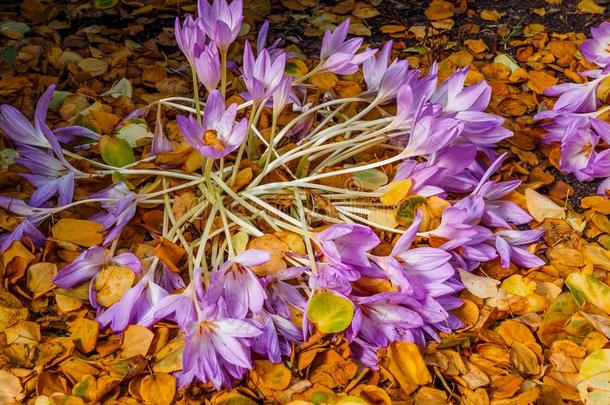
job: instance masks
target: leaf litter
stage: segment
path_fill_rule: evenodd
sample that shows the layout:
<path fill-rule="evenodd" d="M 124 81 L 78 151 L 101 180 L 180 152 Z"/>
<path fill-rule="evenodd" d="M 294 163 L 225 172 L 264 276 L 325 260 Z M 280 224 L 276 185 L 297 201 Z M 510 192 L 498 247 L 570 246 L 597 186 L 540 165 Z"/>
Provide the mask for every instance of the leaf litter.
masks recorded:
<path fill-rule="evenodd" d="M 569 31 L 584 24 L 550 24 L 560 7 L 569 7 L 580 21 L 605 13 L 604 3 L 559 1 L 531 2 L 532 22 L 516 21 L 503 5 L 439 1 L 413 3 L 414 20 L 388 17 L 386 6 L 377 1 L 362 2 L 344 1 L 322 6 L 306 0 L 287 0 L 277 3 L 245 4 L 245 26 L 252 28 L 268 18 L 274 36 L 283 24 L 298 75 L 307 74 L 318 38 L 350 16 L 350 34 L 369 37 L 374 44 L 393 37 L 392 56 L 407 58 L 411 66 L 427 72 L 433 60 L 439 60 L 438 77 L 446 80 L 456 69 L 470 66 L 466 84 L 487 80 L 492 91 L 488 110 L 503 117 L 514 136 L 498 144 L 496 150 L 509 153 L 494 180 L 521 180 L 523 184 L 506 198 L 530 212 L 536 228 L 546 230 L 541 240 L 524 247 L 544 259 L 544 265 L 527 269 L 514 263 L 502 267 L 499 258 L 485 263 L 461 279 L 466 288 L 458 294 L 464 304 L 453 311 L 465 326 L 423 346 L 397 340 L 379 352 L 379 369 L 364 367 L 351 353 L 348 335 L 341 334 L 354 316 L 349 300 L 327 292 L 312 296 L 317 301 L 305 315 L 316 329 L 305 342 L 292 346 L 280 363 L 256 358 L 250 371 L 230 389 L 214 390 L 203 384 L 180 386 L 174 374 L 183 370 L 184 340 L 175 323 L 163 321 L 152 328 L 130 324 L 120 334 L 100 325 L 88 300 L 95 290 L 97 304 L 109 308 L 136 285 L 138 272 L 125 263 L 104 265 L 95 280 L 69 289 L 52 284 L 59 270 L 75 260 L 84 249 L 102 244 L 106 229 L 90 218 L 99 211 L 87 203 L 70 212 L 59 212 L 46 226 L 47 242 L 36 248 L 31 238 L 13 242 L 2 254 L 0 305 L 1 344 L 0 399 L 1 403 L 202 403 L 329 403 L 606 404 L 609 395 L 608 370 L 610 237 L 610 200 L 574 176 L 563 176 L 560 144 L 540 142 L 547 133 L 532 116 L 551 109 L 556 99 L 545 95 L 546 89 L 560 82 L 586 82 L 578 73 L 596 67 L 577 51 L 589 34 Z M 68 4 L 69 13 L 54 4 L 27 0 L 0 22 L 0 34 L 7 39 L 0 52 L 2 100 L 33 116 L 36 98 L 50 83 L 60 83 L 54 94 L 49 118 L 56 126 L 81 125 L 103 136 L 96 145 L 81 144 L 80 155 L 119 168 L 146 156 L 137 148 L 147 144 L 148 126 L 156 129 L 154 113 L 135 124 L 120 122 L 125 116 L 165 97 L 188 93 L 191 86 L 173 36 L 173 17 L 195 11 L 195 4 L 160 1 L 145 5 L 130 2 L 100 1 Z M 155 255 L 175 275 L 189 270 L 183 246 L 161 238 L 168 220 L 161 209 L 147 207 L 139 211 L 111 251 L 134 254 L 143 265 Z M 252 248 L 271 252 L 271 260 L 251 268 L 261 278 L 287 269 L 295 254 L 306 256 L 309 248 L 298 233 L 265 229 L 260 236 L 241 234 L 232 238 L 238 254 Z M 446 206 L 440 201 L 413 202 L 410 182 L 391 182 L 379 200 L 389 208 L 400 203 L 401 210 L 369 217 L 392 226 L 411 224 L 418 209 L 428 213 L 424 221 L 438 221 Z M 311 76 L 309 83 L 320 91 L 347 97 L 360 93 L 362 76 L 327 74 Z M 28 198 L 35 189 L 19 176 L 24 167 L 9 161 L 2 173 L 4 197 Z M 110 173 L 113 181 L 131 189 L 142 186 L 152 193 L 181 184 L 172 179 L 160 180 Z M 201 168 L 201 158 L 188 147 L 181 146 L 157 156 L 157 163 Z M 108 179 L 80 180 L 73 194 L 79 200 L 109 185 Z M 171 211 L 177 220 L 196 205 L 193 195 L 177 194 Z M 206 216 L 193 216 L 183 236 L 192 240 L 206 228 Z M 387 184 L 391 169 L 367 177 L 365 190 L 375 190 Z M 369 278 L 353 286 L 364 291 L 389 291 L 381 279 Z M 240 171 L 238 190 L 256 177 L 261 168 L 251 165 Z M 9 210 L 3 210 L 1 228 L 12 232 L 19 223 Z M 179 141 L 181 133 L 171 118 L 164 131 L 170 141 Z M 608 101 L 607 81 L 597 91 L 602 110 Z M 77 160 L 77 170 L 91 172 L 91 161 Z M 208 226 L 220 230 L 224 227 L 220 216 Z M 304 316 L 293 310 L 293 323 L 300 325 Z M 143 162 L 137 168 L 152 171 L 154 164 Z M 273 202 L 292 206 L 294 199 Z M 264 110 L 259 121 L 272 119 Z M 4 139 L 5 152 L 12 145 Z"/>

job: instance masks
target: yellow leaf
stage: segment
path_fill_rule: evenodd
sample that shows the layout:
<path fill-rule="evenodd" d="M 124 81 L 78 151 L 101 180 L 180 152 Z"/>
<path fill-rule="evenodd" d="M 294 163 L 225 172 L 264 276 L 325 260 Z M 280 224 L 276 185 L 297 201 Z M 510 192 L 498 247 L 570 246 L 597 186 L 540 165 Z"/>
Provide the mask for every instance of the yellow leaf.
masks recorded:
<path fill-rule="evenodd" d="M 491 21 L 496 21 L 498 20 L 504 15 L 496 10 L 492 10 L 484 9 L 486 10 L 482 10 L 480 15 L 482 20 Z"/>
<path fill-rule="evenodd" d="M 541 71 L 532 71 L 528 73 L 529 80 L 527 84 L 529 88 L 539 94 L 543 94 L 545 89 L 554 85 L 557 84 L 558 80 L 557 78 L 552 76 L 545 72 Z"/>
<path fill-rule="evenodd" d="M 371 36 L 372 34 L 371 30 L 367 26 L 362 23 L 358 22 L 354 23 L 353 22 L 350 26 L 349 33 L 353 35 L 360 36 Z"/>
<path fill-rule="evenodd" d="M 277 364 L 274 364 L 268 360 L 256 360 L 254 363 L 254 368 L 252 374 L 252 379 L 256 386 L 265 389 L 281 391 L 285 389 L 289 386 L 291 378 L 291 373 L 289 369 L 281 363 Z"/>
<path fill-rule="evenodd" d="M 396 341 L 389 346 L 386 357 L 382 361 L 383 364 L 396 379 L 404 392 L 408 395 L 415 391 L 421 385 L 429 384 L 432 380 L 431 376 L 425 364 L 417 345 L 413 343 L 401 341 Z"/>
<path fill-rule="evenodd" d="M 19 321 L 17 324 L 5 330 L 4 331 L 6 338 L 6 343 L 9 344 L 36 345 L 41 339 L 40 327 L 37 323 L 29 321 Z"/>
<path fill-rule="evenodd" d="M 243 169 L 238 172 L 235 179 L 235 182 L 231 187 L 233 191 L 238 191 L 252 180 L 253 176 L 253 172 L 251 167 L 250 167 Z"/>
<path fill-rule="evenodd" d="M 385 34 L 394 34 L 406 31 L 406 27 L 402 25 L 398 25 L 388 24 L 389 25 L 385 25 L 381 26 L 380 31 Z"/>
<path fill-rule="evenodd" d="M 54 238 L 63 241 L 73 243 L 80 246 L 89 247 L 101 244 L 103 237 L 101 233 L 103 229 L 103 225 L 92 221 L 68 218 L 62 218 L 52 227 L 52 233 Z"/>
<path fill-rule="evenodd" d="M 476 40 L 469 39 L 469 40 L 464 41 L 464 44 L 474 53 L 481 53 L 487 50 L 488 50 L 488 48 L 484 41 L 480 39 Z"/>
<path fill-rule="evenodd" d="M 71 338 L 74 342 L 77 349 L 83 353 L 88 353 L 94 350 L 98 338 L 99 330 L 99 325 L 96 321 L 84 318 L 80 318 L 70 323 Z"/>
<path fill-rule="evenodd" d="M 96 298 L 98 303 L 104 307 L 108 307 L 117 302 L 129 289 L 132 286 L 135 279 L 135 273 L 130 269 L 126 267 L 112 265 L 104 268 L 98 273 L 94 283 L 94 288 L 97 292 Z"/>
<path fill-rule="evenodd" d="M 411 179 L 407 179 L 394 182 L 390 184 L 385 194 L 380 197 L 381 202 L 385 205 L 392 206 L 403 200 L 408 194 L 411 188 L 413 183 Z"/>
<path fill-rule="evenodd" d="M 536 283 L 533 281 L 524 279 L 521 275 L 515 274 L 502 281 L 501 288 L 511 294 L 520 296 L 524 297 L 530 294 L 536 290 Z"/>
<path fill-rule="evenodd" d="M 131 325 L 123 332 L 123 340 L 121 346 L 121 351 L 119 357 L 124 359 L 139 355 L 145 356 L 147 353 L 151 345 L 154 338 L 154 333 L 145 327 L 140 325 Z"/>
<path fill-rule="evenodd" d="M 140 394 L 145 402 L 146 404 L 163 405 L 168 405 L 172 403 L 176 392 L 176 379 L 172 375 L 164 373 L 156 373 L 153 375 L 148 375 L 142 379 L 140 387 Z"/>
<path fill-rule="evenodd" d="M 271 234 L 266 234 L 250 241 L 249 246 L 250 249 L 254 249 L 265 250 L 271 254 L 271 259 L 267 262 L 261 265 L 252 267 L 252 270 L 260 277 L 272 274 L 278 271 L 286 269 L 287 265 L 283 259 L 284 253 L 289 250 L 289 245 L 281 240 L 277 237 Z"/>
<path fill-rule="evenodd" d="M 53 288 L 52 280 L 57 271 L 57 265 L 53 263 L 43 262 L 32 264 L 28 269 L 27 284 L 28 288 L 32 293 L 34 298 L 38 298 L 48 292 Z"/>
<path fill-rule="evenodd" d="M 442 0 L 433 0 L 425 11 L 425 14 L 428 19 L 434 21 L 441 20 L 452 17 L 454 14 L 454 6 L 449 2 Z"/>
<path fill-rule="evenodd" d="M 311 84 L 319 88 L 324 91 L 328 91 L 332 90 L 338 81 L 337 77 L 334 73 L 330 72 L 322 72 L 324 73 L 319 73 L 312 76 L 309 80 Z"/>
<path fill-rule="evenodd" d="M 556 204 L 547 197 L 535 191 L 534 189 L 528 188 L 525 192 L 526 203 L 528 211 L 538 222 L 542 222 L 545 218 L 565 219 L 565 210 Z"/>
<path fill-rule="evenodd" d="M 17 403 L 23 399 L 24 395 L 22 392 L 22 388 L 18 377 L 16 376 L 8 370 L 0 370 L 0 403 L 4 404 L 7 403 Z"/>
<path fill-rule="evenodd" d="M 377 16 L 380 14 L 378 10 L 372 6 L 363 2 L 357 2 L 355 8 L 352 13 L 353 15 L 362 19 L 372 18 Z"/>
<path fill-rule="evenodd" d="M 5 268 L 15 257 L 20 257 L 24 259 L 24 263 L 27 267 L 36 257 L 19 241 L 14 241 L 11 245 L 6 251 L 2 253 L 2 263 Z"/>
<path fill-rule="evenodd" d="M 583 0 L 579 2 L 577 6 L 579 11 L 586 13 L 595 14 L 602 14 L 604 13 L 606 8 L 597 4 L 594 0 Z"/>

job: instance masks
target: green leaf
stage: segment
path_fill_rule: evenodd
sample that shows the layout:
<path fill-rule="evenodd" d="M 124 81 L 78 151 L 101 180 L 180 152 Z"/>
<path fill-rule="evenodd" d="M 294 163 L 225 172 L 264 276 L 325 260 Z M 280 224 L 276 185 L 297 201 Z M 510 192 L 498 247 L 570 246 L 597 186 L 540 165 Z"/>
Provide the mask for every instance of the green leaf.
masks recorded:
<path fill-rule="evenodd" d="M 585 358 L 581 366 L 579 373 L 579 377 L 582 379 L 586 379 L 591 377 L 596 374 L 603 372 L 610 371 L 610 349 L 601 349 L 592 353 Z"/>
<path fill-rule="evenodd" d="M 585 405 L 607 405 L 610 397 L 610 371 L 599 373 L 589 378 L 579 382 L 576 386 L 579 392 L 581 400 Z"/>
<path fill-rule="evenodd" d="M 15 47 L 9 46 L 0 49 L 0 62 L 9 66 L 14 64 L 16 59 L 17 54 L 17 50 Z"/>
<path fill-rule="evenodd" d="M 135 162 L 135 156 L 133 151 L 129 144 L 126 140 L 105 135 L 99 139 L 99 148 L 104 162 L 111 166 L 119 168 Z"/>
<path fill-rule="evenodd" d="M 568 292 L 564 292 L 557 297 L 550 305 L 545 314 L 539 329 L 538 331 L 538 335 L 543 344 L 549 347 L 556 339 L 565 335 L 565 326 L 578 309 L 575 301 L 572 295 Z"/>
<path fill-rule="evenodd" d="M 367 190 L 376 190 L 380 187 L 388 183 L 388 178 L 386 174 L 382 171 L 377 169 L 367 169 L 353 173 L 352 172 L 352 177 L 357 186 Z"/>
<path fill-rule="evenodd" d="M 101 96 L 105 96 L 109 95 L 115 98 L 117 98 L 121 96 L 125 96 L 131 98 L 132 96 L 132 86 L 130 82 L 127 78 L 123 78 L 117 82 L 107 91 L 99 95 Z"/>
<path fill-rule="evenodd" d="M 519 68 L 519 66 L 515 60 L 509 55 L 505 54 L 500 54 L 494 58 L 494 63 L 498 63 L 503 64 L 509 68 L 511 72 L 512 73 Z"/>
<path fill-rule="evenodd" d="M 307 317 L 316 327 L 321 333 L 337 333 L 346 329 L 351 323 L 354 313 L 354 308 L 351 302 L 347 299 L 335 294 L 327 292 L 319 292 L 310 301 L 307 310 Z"/>
<path fill-rule="evenodd" d="M 121 126 L 116 135 L 117 138 L 127 141 L 130 147 L 135 147 L 141 144 L 141 140 L 148 138 L 149 139 L 153 139 L 153 134 L 149 131 L 147 123 L 144 121 L 139 119 L 135 119 L 128 122 Z"/>
<path fill-rule="evenodd" d="M 64 100 L 67 96 L 72 94 L 74 94 L 68 91 L 61 91 L 55 90 L 53 93 L 51 103 L 50 101 L 49 108 L 51 110 L 56 110 L 60 107 Z"/>
<path fill-rule="evenodd" d="M 3 170 L 7 170 L 9 166 L 10 166 L 15 163 L 15 158 L 16 158 L 18 154 L 16 150 L 9 148 L 7 148 L 0 151 L 0 169 Z"/>
<path fill-rule="evenodd" d="M 425 197 L 415 195 L 407 198 L 406 200 L 402 202 L 398 208 L 395 213 L 395 218 L 398 223 L 407 226 L 411 225 L 415 217 L 418 207 L 424 204 L 426 201 Z"/>
<path fill-rule="evenodd" d="M 95 0 L 94 3 L 95 7 L 100 10 L 107 9 L 111 8 L 117 5 L 118 1 L 119 0 Z"/>
<path fill-rule="evenodd" d="M 9 38 L 14 39 L 21 39 L 26 33 L 30 31 L 30 27 L 26 24 L 18 22 L 11 21 L 0 25 L 0 33 L 1 33 Z"/>
<path fill-rule="evenodd" d="M 287 61 L 285 67 L 285 73 L 290 76 L 301 77 L 305 75 L 308 71 L 307 65 L 300 59 L 292 58 Z"/>
<path fill-rule="evenodd" d="M 581 305 L 586 301 L 605 311 L 606 313 L 610 314 L 610 287 L 601 281 L 590 275 L 581 273 L 571 273 L 566 280 L 566 284 L 577 302 Z"/>

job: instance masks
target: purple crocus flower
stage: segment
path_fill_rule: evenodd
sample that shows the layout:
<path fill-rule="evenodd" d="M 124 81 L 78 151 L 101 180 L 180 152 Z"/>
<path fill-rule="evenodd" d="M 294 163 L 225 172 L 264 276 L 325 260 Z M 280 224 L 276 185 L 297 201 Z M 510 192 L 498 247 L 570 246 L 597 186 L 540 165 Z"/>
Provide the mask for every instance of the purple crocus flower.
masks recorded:
<path fill-rule="evenodd" d="M 172 143 L 170 141 L 165 135 L 163 127 L 163 123 L 158 119 L 156 123 L 150 150 L 151 155 L 155 155 L 163 153 L 171 152 L 173 149 Z"/>
<path fill-rule="evenodd" d="M 100 204 L 106 213 L 97 214 L 90 219 L 104 225 L 104 231 L 110 230 L 103 241 L 104 246 L 115 240 L 136 213 L 137 205 L 141 197 L 128 189 L 124 182 L 120 182 L 102 191 L 90 195 L 94 198 L 111 199 L 108 201 L 104 201 Z"/>
<path fill-rule="evenodd" d="M 237 104 L 232 104 L 227 108 L 225 108 L 225 103 L 220 91 L 214 90 L 209 94 L 203 116 L 203 122 L 201 126 L 193 117 L 177 116 L 177 123 L 186 141 L 200 152 L 204 156 L 211 159 L 217 159 L 225 156 L 239 147 L 245 138 L 248 123 L 246 118 L 242 119 L 239 123 L 235 125 L 235 119 L 237 112 Z"/>
<path fill-rule="evenodd" d="M 495 233 L 495 246 L 500 258 L 501 263 L 504 268 L 510 267 L 510 261 L 520 266 L 528 268 L 543 266 L 545 262 L 534 254 L 531 253 L 526 250 L 527 245 L 538 241 L 544 233 L 544 230 L 529 230 L 525 231 L 507 230 L 500 230 Z"/>
<path fill-rule="evenodd" d="M 263 49 L 267 49 L 272 59 L 275 59 L 280 53 L 285 52 L 279 48 L 279 44 L 282 40 L 279 38 L 269 47 L 265 47 L 269 29 L 269 21 L 264 21 L 263 25 L 260 27 L 256 43 L 258 56 L 262 51 Z"/>
<path fill-rule="evenodd" d="M 216 89 L 221 79 L 221 65 L 219 52 L 216 44 L 212 41 L 208 45 L 202 44 L 198 53 L 193 59 L 193 64 L 199 80 L 206 88 L 209 94 Z"/>
<path fill-rule="evenodd" d="M 252 342 L 252 349 L 256 352 L 267 357 L 271 361 L 275 363 L 280 363 L 282 356 L 286 356 L 291 353 L 293 344 L 298 344 L 303 342 L 302 331 L 293 323 L 289 319 L 282 316 L 270 313 L 263 309 L 259 315 L 254 316 L 254 320 L 258 321 L 262 326 L 262 334 L 254 338 Z"/>
<path fill-rule="evenodd" d="M 246 42 L 244 50 L 243 67 L 243 75 L 249 98 L 259 101 L 272 96 L 282 83 L 287 56 L 285 52 L 278 52 L 273 58 L 266 49 L 259 51 L 258 57 L 255 57 L 249 42 Z"/>
<path fill-rule="evenodd" d="M 302 331 L 290 321 L 293 309 L 302 313 L 306 311 L 307 303 L 299 289 L 306 288 L 288 282 L 302 275 L 306 267 L 294 267 L 279 271 L 263 278 L 261 282 L 267 293 L 267 299 L 263 309 L 259 315 L 253 317 L 263 325 L 263 334 L 253 340 L 253 348 L 256 352 L 266 356 L 273 362 L 279 362 L 282 355 L 289 355 L 293 344 L 297 344 L 303 341 Z M 309 291 L 305 289 L 304 294 L 309 295 Z"/>
<path fill-rule="evenodd" d="M 251 267 L 263 264 L 270 260 L 271 256 L 267 251 L 252 249 L 243 252 L 222 265 L 212 277 L 203 301 L 207 305 L 216 305 L 222 313 L 231 318 L 244 319 L 250 310 L 254 314 L 259 314 L 263 307 L 267 295 L 257 276 L 252 272 Z"/>
<path fill-rule="evenodd" d="M 333 224 L 323 231 L 316 234 L 312 239 L 317 243 L 329 262 L 335 264 L 366 266 L 370 264 L 367 256 L 367 252 L 375 247 L 381 242 L 372 229 L 364 225 L 356 224 Z"/>
<path fill-rule="evenodd" d="M 26 204 L 23 200 L 11 197 L 0 196 L 0 208 L 12 214 L 21 218 L 21 222 L 10 232 L 3 232 L 0 236 L 0 253 L 8 249 L 14 241 L 19 241 L 28 238 L 38 247 L 47 239 L 38 229 L 38 225 L 53 214 L 52 209 L 32 207 Z"/>
<path fill-rule="evenodd" d="M 382 103 L 389 101 L 395 98 L 401 86 L 408 81 L 415 75 L 416 71 L 408 72 L 408 63 L 405 59 L 401 61 L 395 60 L 388 66 L 393 43 L 391 40 L 386 42 L 378 56 L 372 56 L 363 63 L 363 71 L 364 79 L 367 85 L 367 90 L 376 94 L 376 98 Z"/>
<path fill-rule="evenodd" d="M 253 323 L 245 320 L 217 316 L 214 312 L 212 307 L 204 307 L 195 320 L 188 323 L 184 329 L 184 336 L 185 344 L 182 358 L 183 364 L 183 370 L 179 376 L 179 382 L 181 386 L 189 384 L 195 379 L 205 383 L 210 383 L 217 389 L 231 386 L 232 380 L 242 378 L 247 371 L 252 368 L 250 349 L 252 343 L 251 339 L 262 334 L 262 330 Z"/>
<path fill-rule="evenodd" d="M 194 19 L 189 14 L 182 23 L 178 17 L 175 19 L 174 32 L 177 44 L 186 57 L 189 62 L 193 63 L 200 52 L 200 48 L 205 46 L 206 32 L 201 19 Z"/>
<path fill-rule="evenodd" d="M 413 119 L 412 127 L 406 143 L 405 152 L 409 156 L 428 155 L 439 151 L 451 143 L 463 133 L 464 128 L 464 124 L 458 120 L 448 116 L 436 116 L 433 105 L 428 105 L 418 111 Z"/>
<path fill-rule="evenodd" d="M 432 235 L 443 238 L 448 241 L 439 248 L 449 251 L 453 251 L 454 259 L 458 261 L 459 267 L 467 269 L 472 269 L 478 266 L 481 262 L 485 262 L 491 260 L 497 256 L 495 249 L 485 243 L 493 235 L 491 231 L 485 227 L 479 225 L 485 208 L 485 202 L 481 196 L 476 195 L 467 197 L 461 200 L 452 207 L 448 208 L 443 211 L 440 225 L 436 229 L 423 233 L 426 235 Z M 453 250 L 459 248 L 459 253 Z"/>
<path fill-rule="evenodd" d="M 101 309 L 95 318 L 102 328 L 109 327 L 115 332 L 121 332 L 130 325 L 139 323 L 153 306 L 161 302 L 161 300 L 169 295 L 167 291 L 154 281 L 155 270 L 151 269 L 132 287 L 115 303 L 106 309 Z"/>
<path fill-rule="evenodd" d="M 401 305 L 409 299 L 404 294 L 389 292 L 372 295 L 368 297 L 350 297 L 355 307 L 354 317 L 351 324 L 346 333 L 352 352 L 361 363 L 367 367 L 378 370 L 376 350 L 387 346 L 391 343 L 398 340 L 414 341 L 418 340 L 413 332 L 424 326 L 424 321 L 418 313 Z"/>
<path fill-rule="evenodd" d="M 202 280 L 201 276 L 202 272 L 202 268 L 198 268 L 193 272 L 193 276 L 188 286 L 181 293 L 167 295 L 163 297 L 155 303 L 139 318 L 138 323 L 143 326 L 150 327 L 161 320 L 166 320 L 175 322 L 183 331 L 189 323 L 197 320 L 197 313 L 198 309 L 201 305 L 204 295 Z M 166 290 L 171 286 L 166 285 Z"/>
<path fill-rule="evenodd" d="M 281 81 L 273 95 L 273 116 L 278 117 L 283 110 L 291 101 L 293 97 L 291 92 L 292 88 L 293 78 L 290 76 L 284 76 Z"/>
<path fill-rule="evenodd" d="M 430 102 L 442 104 L 444 112 L 484 111 L 488 105 L 491 98 L 491 87 L 484 80 L 470 86 L 464 87 L 465 80 L 468 73 L 469 67 L 457 70 L 435 90 L 430 99 Z"/>
<path fill-rule="evenodd" d="M 73 199 L 75 176 L 83 173 L 78 171 L 63 159 L 57 159 L 54 154 L 45 152 L 39 149 L 24 146 L 19 148 L 20 156 L 15 159 L 16 162 L 29 169 L 30 173 L 19 174 L 30 182 L 36 189 L 30 198 L 29 204 L 32 206 L 42 206 L 57 194 L 59 196 L 58 205 L 66 205 L 72 202 Z"/>
<path fill-rule="evenodd" d="M 610 176 L 610 149 L 607 149 L 596 154 L 592 160 L 587 170 L 587 174 L 593 177 L 606 177 Z"/>
<path fill-rule="evenodd" d="M 610 22 L 603 22 L 597 27 L 591 29 L 591 38 L 584 41 L 581 45 L 580 52 L 587 60 L 607 69 L 610 64 Z"/>
<path fill-rule="evenodd" d="M 88 281 L 92 281 L 104 267 L 114 265 L 128 268 L 139 275 L 141 271 L 141 266 L 137 257 L 132 253 L 122 253 L 112 257 L 105 248 L 94 246 L 84 251 L 68 265 L 61 269 L 53 278 L 53 283 L 60 288 L 71 288 Z"/>
<path fill-rule="evenodd" d="M 482 218 L 482 222 L 491 227 L 497 227 L 510 228 L 510 223 L 517 225 L 521 225 L 527 223 L 533 219 L 529 214 L 514 202 L 501 199 L 516 189 L 522 182 L 515 179 L 515 181 L 499 182 L 488 180 L 500 167 L 508 153 L 504 153 L 495 160 L 487 169 L 483 174 L 476 188 L 472 191 L 471 195 L 480 195 L 483 199 L 485 204 Z"/>
<path fill-rule="evenodd" d="M 34 125 L 18 110 L 12 106 L 5 104 L 0 105 L 0 128 L 12 142 L 19 146 L 26 146 L 47 149 L 53 149 L 57 154 L 61 154 L 61 148 L 58 144 L 57 139 L 67 142 L 71 140 L 76 136 L 82 136 L 94 139 L 98 139 L 99 135 L 94 132 L 83 127 L 75 126 L 70 126 L 57 129 L 53 131 L 46 125 L 46 115 L 56 86 L 52 83 L 39 98 L 36 107 L 34 117 Z"/>
<path fill-rule="evenodd" d="M 37 189 L 31 196 L 29 204 L 33 206 L 42 206 L 55 196 L 59 195 L 59 205 L 64 205 L 72 203 L 75 175 L 85 175 L 73 167 L 65 158 L 57 136 L 46 124 L 46 115 L 55 87 L 54 85 L 50 85 L 37 102 L 34 120 L 34 127 L 20 112 L 10 105 L 0 105 L 0 128 L 18 148 L 19 156 L 15 161 L 31 171 L 20 175 L 25 178 Z M 63 128 L 62 136 L 70 138 L 78 135 L 93 138 L 100 136 L 84 128 L 75 126 Z"/>
<path fill-rule="evenodd" d="M 542 111 L 534 116 L 537 119 L 541 119 L 548 118 L 567 113 L 584 113 L 594 111 L 597 107 L 599 103 L 597 95 L 597 89 L 601 81 L 599 78 L 584 84 L 568 83 L 562 83 L 545 89 L 544 94 L 550 97 L 559 97 L 551 110 Z"/>
<path fill-rule="evenodd" d="M 574 120 L 566 129 L 566 134 L 563 139 L 561 145 L 560 167 L 563 172 L 570 173 L 574 173 L 580 181 L 590 180 L 591 178 L 586 172 L 592 159 L 594 158 L 595 150 L 600 138 L 592 131 L 587 128 L 574 128 Z"/>
<path fill-rule="evenodd" d="M 345 295 L 349 294 L 352 289 L 351 283 L 358 280 L 363 275 L 357 267 L 336 262 L 332 263 L 317 263 L 317 271 L 315 274 L 311 274 L 308 281 L 309 287 L 312 290 L 330 290 Z"/>
<path fill-rule="evenodd" d="M 242 0 L 233 0 L 230 5 L 224 0 L 216 0 L 210 5 L 207 0 L 198 0 L 198 14 L 207 35 L 217 44 L 222 53 L 227 51 L 231 43 L 235 41 L 240 31 L 243 18 L 243 7 Z"/>
<path fill-rule="evenodd" d="M 357 55 L 356 53 L 364 40 L 361 38 L 354 38 L 346 40 L 351 20 L 347 19 L 337 27 L 334 31 L 328 30 L 326 31 L 322 41 L 320 56 L 320 63 L 316 71 L 323 72 L 327 71 L 342 75 L 353 74 L 358 70 L 359 65 L 372 56 L 377 50 L 367 49 Z"/>

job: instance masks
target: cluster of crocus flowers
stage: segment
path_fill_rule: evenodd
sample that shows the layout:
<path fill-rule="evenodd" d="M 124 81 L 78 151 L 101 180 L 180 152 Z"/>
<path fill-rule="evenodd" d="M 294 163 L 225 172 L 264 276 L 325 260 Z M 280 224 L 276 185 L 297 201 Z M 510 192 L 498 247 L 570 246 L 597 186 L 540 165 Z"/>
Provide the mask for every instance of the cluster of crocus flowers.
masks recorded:
<path fill-rule="evenodd" d="M 583 42 L 580 49 L 581 54 L 589 62 L 597 65 L 601 68 L 578 73 L 591 80 L 583 84 L 565 83 L 556 85 L 544 90 L 547 96 L 558 97 L 552 109 L 540 112 L 535 117 L 544 121 L 539 125 L 548 132 L 543 141 L 549 143 L 559 143 L 561 155 L 559 163 L 561 171 L 574 174 L 580 181 L 587 181 L 596 178 L 605 178 L 598 187 L 598 194 L 608 194 L 610 190 L 610 152 L 607 148 L 610 143 L 610 124 L 602 119 L 608 109 L 601 106 L 601 101 L 598 97 L 598 89 L 602 83 L 610 77 L 610 22 L 604 22 L 598 27 L 591 29 L 591 38 Z"/>
<path fill-rule="evenodd" d="M 174 322 L 185 340 L 181 371 L 175 373 L 181 385 L 201 382 L 216 390 L 245 376 L 257 357 L 279 362 L 316 331 L 317 325 L 307 317 L 314 298 L 323 292 L 347 301 L 354 314 L 344 332 L 354 356 L 366 367 L 377 368 L 378 350 L 397 340 L 424 343 L 463 325 L 451 311 L 462 304 L 456 295 L 463 287 L 458 271 L 472 271 L 493 259 L 504 267 L 514 265 L 531 268 L 543 265 L 530 246 L 538 241 L 543 231 L 522 228 L 533 219 L 511 197 L 521 183 L 495 177 L 505 156 L 498 157 L 493 146 L 510 135 L 501 118 L 486 112 L 492 90 L 485 81 L 465 86 L 468 69 L 459 69 L 441 83 L 435 63 L 425 75 L 399 60 L 391 61 L 391 41 L 379 51 L 362 47 L 362 38 L 349 38 L 349 19 L 324 34 L 319 63 L 301 78 L 285 74 L 289 54 L 275 43 L 266 47 L 268 24 L 263 24 L 255 45 L 245 42 L 242 67 L 226 61 L 228 48 L 238 39 L 243 18 L 241 0 L 199 1 L 198 16 L 175 20 L 176 41 L 194 72 L 194 108 L 175 103 L 166 104 L 181 111 L 175 118 L 192 160 L 204 165 L 203 175 L 170 162 L 159 168 L 147 158 L 145 164 L 81 173 L 67 161 L 61 146 L 76 136 L 97 137 L 83 129 L 69 127 L 51 131 L 43 121 L 53 88 L 40 98 L 34 127 L 9 105 L 0 107 L 0 127 L 20 150 L 18 161 L 31 171 L 22 175 L 37 189 L 28 202 L 0 197 L 0 208 L 21 220 L 13 229 L 0 235 L 0 249 L 7 249 L 14 241 L 29 237 L 38 247 L 46 237 L 37 227 L 72 201 L 74 182 L 84 176 L 113 177 L 114 184 L 89 195 L 87 203 L 99 203 L 99 212 L 88 219 L 102 224 L 105 237 L 99 246 L 89 247 L 58 272 L 53 281 L 60 288 L 88 287 L 98 323 L 118 334 L 134 323 L 151 328 L 158 322 Z M 168 257 L 137 257 L 129 251 L 122 231 L 135 219 L 144 201 L 162 208 L 163 224 L 152 232 L 184 248 L 187 263 L 167 264 Z M 257 238 L 269 230 L 290 232 L 304 240 L 304 251 L 283 252 L 286 266 L 267 275 L 256 270 L 277 259 L 277 252 L 246 248 L 233 233 L 238 230 Z M 362 68 L 366 91 L 348 99 L 312 90 L 306 80 L 317 73 L 352 74 Z M 328 185 L 318 180 L 396 165 L 390 181 L 366 193 Z M 558 102 L 559 106 L 574 105 L 587 127 L 603 139 L 606 123 L 581 112 L 598 106 L 589 94 L 577 102 Z M 381 205 L 401 220 L 392 227 L 376 222 L 370 211 Z M 158 126 L 152 142 L 152 154 L 170 152 L 172 147 Z M 230 64 L 237 89 L 243 83 L 243 104 L 224 87 Z M 308 197 L 329 201 L 336 213 L 334 218 L 316 212 Z M 363 163 L 351 158 L 383 143 L 379 159 Z M 108 298 L 103 282 L 114 274 L 121 275 L 121 288 Z M 183 201 L 176 192 L 188 190 L 189 207 L 175 216 L 172 205 Z M 591 175 L 579 158 L 569 158 L 569 162 Z M 276 201 L 289 201 L 290 210 L 276 209 Z M 565 144 L 566 151 L 580 148 L 574 138 Z M 340 110 L 353 103 L 357 107 L 351 116 Z M 205 85 L 207 96 L 199 100 L 198 83 Z M 283 115 L 297 115 L 291 122 L 278 120 Z M 264 128 L 258 123 L 271 116 L 271 124 Z M 604 160 L 603 151 L 586 160 Z M 48 206 L 57 195 L 59 207 Z M 248 144 L 248 162 L 241 160 Z M 435 204 L 435 217 L 427 207 Z M 387 108 L 380 116 L 367 117 Z M 158 101 L 159 116 L 164 100 Z M 556 125 L 565 115 L 557 114 Z"/>

